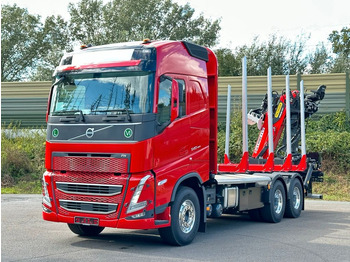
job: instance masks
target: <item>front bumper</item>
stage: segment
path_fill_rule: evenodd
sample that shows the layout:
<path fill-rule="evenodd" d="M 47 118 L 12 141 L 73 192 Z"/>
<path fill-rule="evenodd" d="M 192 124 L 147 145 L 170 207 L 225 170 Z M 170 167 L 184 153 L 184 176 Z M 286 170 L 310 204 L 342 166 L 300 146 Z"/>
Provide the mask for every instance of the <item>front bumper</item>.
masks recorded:
<path fill-rule="evenodd" d="M 43 185 L 46 185 L 46 190 L 43 190 L 43 197 L 50 200 L 50 206 L 43 200 L 43 219 L 48 221 L 68 223 L 74 223 L 74 218 L 78 217 L 97 218 L 101 227 L 107 227 L 131 229 L 151 229 L 161 227 L 155 224 L 154 201 L 154 178 L 150 171 L 132 175 L 128 174 L 100 173 L 63 172 L 53 172 L 45 172 L 43 179 Z M 138 198 L 138 203 L 145 203 L 144 209 L 128 212 L 128 208 L 134 198 L 135 191 L 139 188 L 139 184 L 143 177 L 147 177 L 147 180 L 142 188 Z M 162 227 L 170 225 L 170 221 L 169 224 L 161 224 Z M 120 190 L 113 190 L 118 186 Z"/>

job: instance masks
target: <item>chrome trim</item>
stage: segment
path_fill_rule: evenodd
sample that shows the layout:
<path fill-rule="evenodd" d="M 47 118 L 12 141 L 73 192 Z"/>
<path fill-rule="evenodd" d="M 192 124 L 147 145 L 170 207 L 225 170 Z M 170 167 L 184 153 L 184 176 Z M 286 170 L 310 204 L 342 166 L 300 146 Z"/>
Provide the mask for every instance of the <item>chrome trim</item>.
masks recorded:
<path fill-rule="evenodd" d="M 56 186 L 59 191 L 69 194 L 91 195 L 100 196 L 112 196 L 117 195 L 122 193 L 122 189 L 123 187 L 122 185 L 118 185 L 100 184 L 96 184 L 80 183 L 62 182 L 56 182 Z M 79 191 L 77 192 L 64 190 L 58 187 L 58 185 L 67 185 L 88 186 L 105 187 L 109 187 L 116 188 L 120 189 L 120 192 L 112 193 L 108 194 L 98 193 L 90 193 Z"/>
<path fill-rule="evenodd" d="M 109 214 L 113 213 L 117 211 L 118 204 L 107 203 L 95 202 L 77 201 L 67 200 L 65 200 L 59 199 L 60 207 L 68 211 L 73 212 L 85 213 L 102 214 Z M 86 204 L 91 205 L 92 208 L 94 204 L 95 205 L 101 205 L 106 206 L 109 210 L 110 208 L 111 207 L 115 207 L 115 209 L 104 212 L 102 211 L 95 211 L 87 209 L 79 209 L 69 208 L 62 206 L 63 203 L 68 203 L 82 204 Z M 62 204 L 61 203 L 62 201 Z"/>

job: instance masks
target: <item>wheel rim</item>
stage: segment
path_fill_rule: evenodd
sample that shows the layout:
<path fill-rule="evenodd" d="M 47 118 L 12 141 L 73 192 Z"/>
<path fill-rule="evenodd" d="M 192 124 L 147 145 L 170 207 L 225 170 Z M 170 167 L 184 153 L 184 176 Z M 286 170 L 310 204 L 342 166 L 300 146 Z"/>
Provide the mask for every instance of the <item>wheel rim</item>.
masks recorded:
<path fill-rule="evenodd" d="M 195 208 L 193 202 L 190 200 L 185 200 L 180 207 L 179 214 L 179 222 L 180 228 L 183 233 L 188 233 L 193 229 L 195 222 L 196 217 L 195 216 Z"/>
<path fill-rule="evenodd" d="M 283 206 L 283 197 L 282 193 L 280 189 L 278 189 L 275 191 L 274 198 L 274 210 L 276 214 L 280 214 L 282 210 Z"/>
<path fill-rule="evenodd" d="M 294 187 L 293 192 L 293 205 L 294 209 L 299 209 L 301 201 L 301 195 L 300 191 L 298 187 Z"/>

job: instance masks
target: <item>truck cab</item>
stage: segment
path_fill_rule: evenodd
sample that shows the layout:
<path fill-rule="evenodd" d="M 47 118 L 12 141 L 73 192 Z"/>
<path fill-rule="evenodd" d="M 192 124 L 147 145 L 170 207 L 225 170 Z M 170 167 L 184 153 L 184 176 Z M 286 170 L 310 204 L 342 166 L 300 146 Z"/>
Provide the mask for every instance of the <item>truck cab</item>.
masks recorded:
<path fill-rule="evenodd" d="M 97 234 L 105 227 L 112 227 L 136 229 L 169 228 L 171 224 L 171 209 L 178 193 L 190 188 L 198 199 L 184 207 L 182 226 L 204 230 L 205 226 L 205 192 L 203 184 L 216 172 L 217 92 L 217 59 L 211 50 L 185 41 L 146 41 L 140 42 L 125 43 L 83 48 L 78 51 L 65 54 L 54 73 L 54 82 L 51 89 L 47 110 L 46 169 L 43 178 L 43 219 L 51 221 L 67 223 L 73 232 L 85 235 Z M 197 206 L 195 225 L 188 221 L 191 215 L 191 204 Z M 181 243 L 189 242 L 186 237 Z M 169 235 L 168 231 L 162 235 Z"/>

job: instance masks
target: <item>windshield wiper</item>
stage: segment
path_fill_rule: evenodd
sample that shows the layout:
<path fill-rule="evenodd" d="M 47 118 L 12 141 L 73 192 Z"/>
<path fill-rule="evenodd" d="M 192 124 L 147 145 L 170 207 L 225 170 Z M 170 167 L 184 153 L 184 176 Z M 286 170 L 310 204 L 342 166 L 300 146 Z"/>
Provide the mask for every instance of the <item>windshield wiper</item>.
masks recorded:
<path fill-rule="evenodd" d="M 94 110 L 90 111 L 93 113 L 100 112 L 104 113 L 103 112 L 107 113 L 108 112 L 126 112 L 127 118 L 128 121 L 131 122 L 131 118 L 130 113 L 128 109 L 108 109 L 104 110 Z M 114 120 L 118 120 L 118 115 L 106 115 L 106 118 L 102 119 L 105 121 L 111 121 L 112 119 L 113 118 L 117 118 Z M 119 121 L 124 119 L 119 117 Z M 106 120 L 109 118 L 110 118 L 110 120 Z"/>
<path fill-rule="evenodd" d="M 53 116 L 64 116 L 64 118 L 60 118 L 59 121 L 62 122 L 68 122 L 73 121 L 78 122 L 83 121 L 83 122 L 85 121 L 83 112 L 81 111 L 83 110 L 61 110 L 63 111 L 59 111 L 53 112 Z M 80 115 L 76 115 L 77 111 L 79 114 Z"/>

